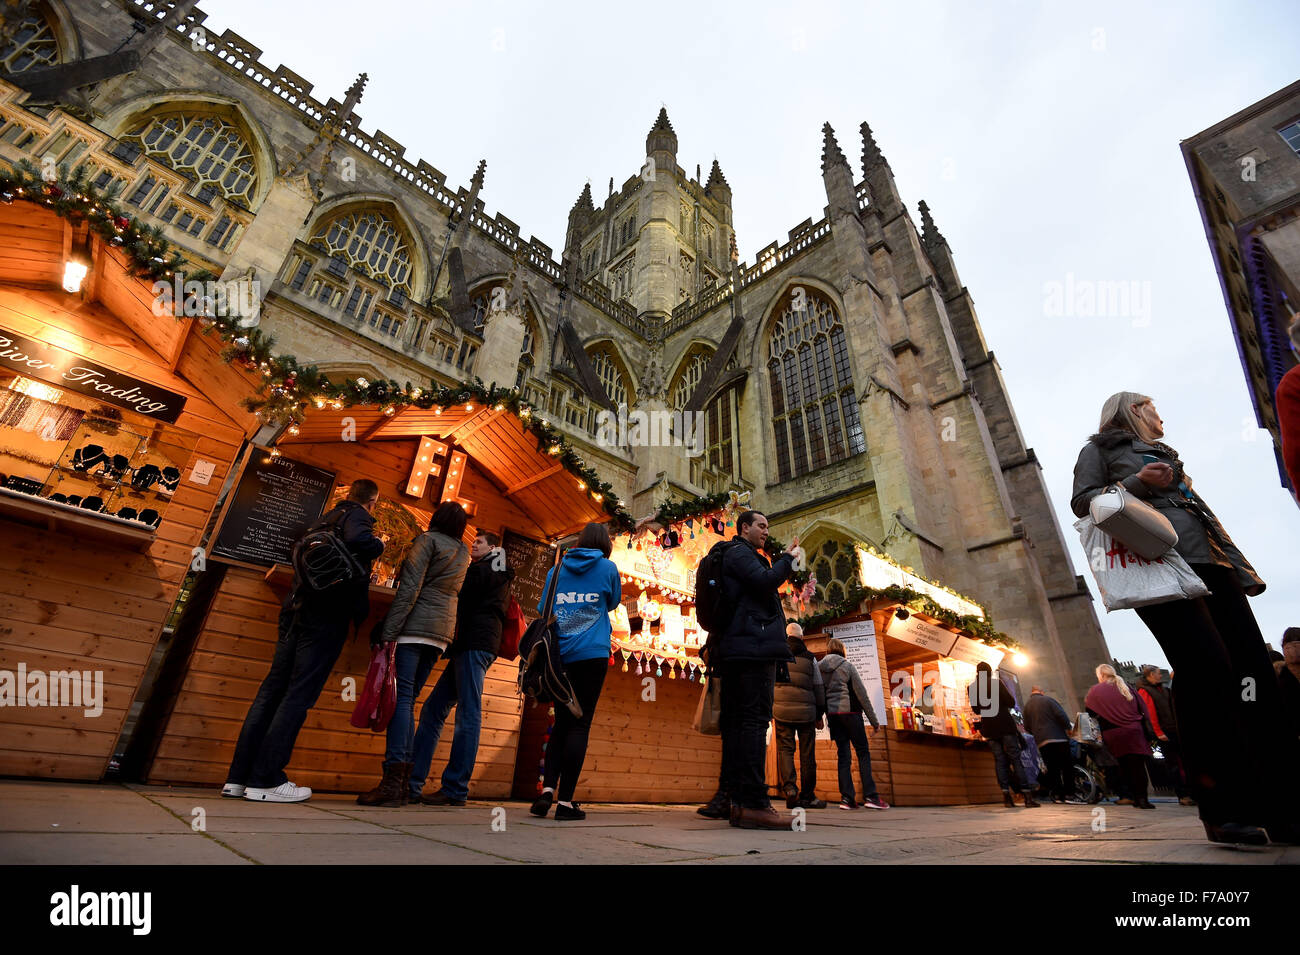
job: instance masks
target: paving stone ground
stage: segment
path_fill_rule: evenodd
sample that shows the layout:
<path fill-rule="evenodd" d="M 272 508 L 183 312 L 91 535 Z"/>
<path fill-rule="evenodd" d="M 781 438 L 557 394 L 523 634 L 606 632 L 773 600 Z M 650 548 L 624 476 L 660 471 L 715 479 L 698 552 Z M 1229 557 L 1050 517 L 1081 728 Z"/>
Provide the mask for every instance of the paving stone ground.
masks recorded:
<path fill-rule="evenodd" d="M 472 801 L 466 807 L 373 809 L 356 806 L 353 796 L 321 794 L 305 804 L 281 805 L 223 799 L 215 789 L 0 780 L 0 864 L 426 864 L 603 863 L 840 864 L 1151 864 L 1272 865 L 1300 863 L 1300 847 L 1239 850 L 1206 843 L 1194 809 L 1164 800 L 1154 812 L 1116 806 L 1047 805 L 1031 810 L 984 806 L 897 808 L 886 811 L 809 810 L 804 831 L 776 832 L 743 831 L 698 817 L 692 806 L 589 805 L 585 822 L 567 823 L 532 818 L 525 803 Z M 204 832 L 193 827 L 202 818 Z"/>

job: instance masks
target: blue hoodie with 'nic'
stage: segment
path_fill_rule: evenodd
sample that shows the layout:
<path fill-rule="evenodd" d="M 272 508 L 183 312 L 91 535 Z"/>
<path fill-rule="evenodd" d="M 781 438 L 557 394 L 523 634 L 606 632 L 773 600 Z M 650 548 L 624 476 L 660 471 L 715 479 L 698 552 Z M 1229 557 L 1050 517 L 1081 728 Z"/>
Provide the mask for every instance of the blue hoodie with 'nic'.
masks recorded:
<path fill-rule="evenodd" d="M 608 614 L 621 603 L 621 582 L 616 565 L 595 548 L 573 548 L 566 552 L 561 562 L 554 608 L 557 624 L 561 657 L 564 663 L 608 657 L 611 649 L 611 627 Z M 549 588 L 553 569 L 547 573 L 546 584 Z M 540 614 L 545 607 L 540 601 L 537 608 Z"/>

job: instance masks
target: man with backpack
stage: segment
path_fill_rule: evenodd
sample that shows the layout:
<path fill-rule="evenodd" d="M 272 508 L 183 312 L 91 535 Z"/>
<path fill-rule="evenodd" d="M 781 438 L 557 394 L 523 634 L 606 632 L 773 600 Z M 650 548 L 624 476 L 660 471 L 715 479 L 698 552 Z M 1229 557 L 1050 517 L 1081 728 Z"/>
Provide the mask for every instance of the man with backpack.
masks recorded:
<path fill-rule="evenodd" d="M 715 602 L 701 621 L 706 626 L 713 625 L 706 648 L 709 667 L 721 681 L 721 707 L 722 761 L 719 792 L 700 813 L 710 818 L 729 816 L 731 825 L 742 828 L 790 829 L 790 820 L 770 806 L 765 775 L 767 729 L 773 718 L 773 697 L 777 666 L 793 659 L 786 641 L 786 622 L 777 588 L 793 575 L 793 555 L 784 552 L 771 561 L 765 552 L 769 534 L 767 517 L 752 509 L 738 516 L 736 540 L 717 545 L 721 559 L 720 574 L 712 574 L 713 562 L 706 556 L 697 575 L 697 598 L 703 591 L 706 603 Z M 719 578 L 719 586 L 711 588 L 709 578 Z"/>
<path fill-rule="evenodd" d="M 471 561 L 457 599 L 455 637 L 448 651 L 446 667 L 423 706 L 414 740 L 410 781 L 410 802 L 439 806 L 464 806 L 467 798 L 469 781 L 474 768 L 481 729 L 484 678 L 499 651 L 514 572 L 506 566 L 505 553 L 500 547 L 500 537 L 488 531 L 479 531 L 470 552 Z M 437 792 L 422 796 L 422 789 L 446 719 L 454 706 L 456 711 L 451 752 Z"/>
<path fill-rule="evenodd" d="M 382 554 L 385 544 L 374 535 L 372 511 L 379 497 L 378 484 L 366 478 L 353 482 L 347 498 L 334 506 L 304 538 L 323 552 L 342 547 L 345 568 L 325 577 L 315 577 L 312 567 L 295 561 L 295 578 L 279 616 L 279 639 L 270 668 L 244 720 L 222 795 L 264 802 L 300 802 L 311 798 L 311 788 L 295 786 L 284 773 L 308 710 L 314 706 L 353 626 L 360 626 L 369 614 L 369 581 L 372 562 Z"/>

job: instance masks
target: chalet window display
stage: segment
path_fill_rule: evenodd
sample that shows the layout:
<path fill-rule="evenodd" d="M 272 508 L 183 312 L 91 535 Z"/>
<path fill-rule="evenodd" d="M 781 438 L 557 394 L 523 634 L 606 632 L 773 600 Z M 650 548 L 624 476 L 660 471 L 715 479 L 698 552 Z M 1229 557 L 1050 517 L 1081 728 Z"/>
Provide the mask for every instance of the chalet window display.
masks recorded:
<path fill-rule="evenodd" d="M 138 413 L 102 404 L 95 399 L 21 376 L 11 376 L 0 381 L 0 485 L 8 496 L 21 495 L 37 498 L 77 514 L 112 519 L 139 528 L 157 529 L 198 440 L 196 435 Z"/>

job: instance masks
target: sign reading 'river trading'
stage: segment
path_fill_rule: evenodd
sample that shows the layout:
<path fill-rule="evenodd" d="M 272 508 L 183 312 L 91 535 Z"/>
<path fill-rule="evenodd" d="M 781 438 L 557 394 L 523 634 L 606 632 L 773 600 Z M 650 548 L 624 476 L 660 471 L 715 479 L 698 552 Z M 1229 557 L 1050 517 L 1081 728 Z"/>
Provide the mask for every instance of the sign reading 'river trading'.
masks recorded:
<path fill-rule="evenodd" d="M 322 514 L 335 478 L 335 474 L 283 457 L 268 460 L 257 451 L 244 470 L 212 550 L 212 555 L 263 565 L 290 564 L 294 543 Z"/>
<path fill-rule="evenodd" d="M 186 397 L 106 368 L 66 350 L 31 339 L 0 327 L 0 369 L 43 381 L 169 423 L 177 422 L 186 402 Z"/>

